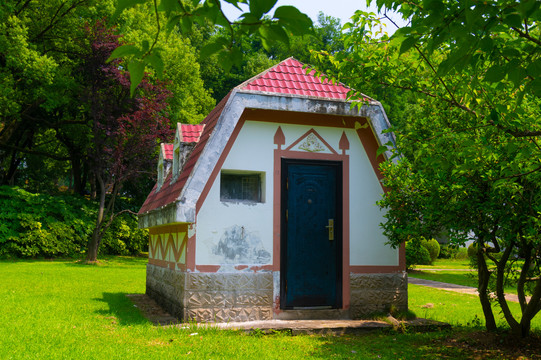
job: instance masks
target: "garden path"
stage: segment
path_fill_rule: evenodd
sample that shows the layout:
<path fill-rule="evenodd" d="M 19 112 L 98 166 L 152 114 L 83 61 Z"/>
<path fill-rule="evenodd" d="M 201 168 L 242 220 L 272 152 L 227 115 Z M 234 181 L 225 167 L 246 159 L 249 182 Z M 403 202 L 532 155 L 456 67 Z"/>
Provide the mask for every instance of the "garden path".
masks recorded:
<path fill-rule="evenodd" d="M 447 283 L 410 277 L 408 277 L 408 281 L 410 284 L 419 285 L 430 287 L 438 289 L 456 292 L 470 294 L 474 295 L 478 295 L 477 289 L 473 287 Z M 506 301 L 519 302 L 517 295 L 513 294 L 505 294 Z M 527 301 L 529 301 L 531 297 L 527 297 Z"/>

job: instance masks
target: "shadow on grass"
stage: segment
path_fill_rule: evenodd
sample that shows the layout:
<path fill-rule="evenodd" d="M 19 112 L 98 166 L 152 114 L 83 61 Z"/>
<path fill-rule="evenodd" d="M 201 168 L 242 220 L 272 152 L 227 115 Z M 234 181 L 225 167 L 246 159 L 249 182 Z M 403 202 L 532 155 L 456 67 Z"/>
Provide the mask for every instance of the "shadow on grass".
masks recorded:
<path fill-rule="evenodd" d="M 139 310 L 126 295 L 128 294 L 122 292 L 118 293 L 112 293 L 104 292 L 102 298 L 94 298 L 93 300 L 107 303 L 109 308 L 108 310 L 98 310 L 96 313 L 112 319 L 120 325 L 139 325 L 148 324 L 149 322 L 141 313 Z"/>

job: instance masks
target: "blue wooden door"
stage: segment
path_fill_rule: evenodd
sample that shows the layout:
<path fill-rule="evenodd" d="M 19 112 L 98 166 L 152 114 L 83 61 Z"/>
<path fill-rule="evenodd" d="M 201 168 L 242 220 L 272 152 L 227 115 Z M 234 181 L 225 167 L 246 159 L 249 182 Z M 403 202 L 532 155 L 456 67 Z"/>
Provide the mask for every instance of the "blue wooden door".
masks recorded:
<path fill-rule="evenodd" d="M 281 283 L 282 307 L 286 309 L 299 308 L 337 308 L 341 307 L 341 187 L 341 164 L 336 162 L 283 160 L 282 173 L 282 226 Z"/>

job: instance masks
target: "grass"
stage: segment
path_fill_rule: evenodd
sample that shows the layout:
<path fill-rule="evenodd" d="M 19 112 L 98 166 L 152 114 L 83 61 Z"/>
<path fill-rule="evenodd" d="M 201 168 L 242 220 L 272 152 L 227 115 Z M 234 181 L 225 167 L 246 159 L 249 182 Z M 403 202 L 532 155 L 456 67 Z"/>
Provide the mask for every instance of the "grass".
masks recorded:
<path fill-rule="evenodd" d="M 464 326 L 469 327 L 484 326 L 484 318 L 478 296 L 472 295 L 462 294 L 430 288 L 418 285 L 412 285 L 410 284 L 408 288 L 409 304 L 409 309 L 415 313 L 419 317 L 426 318 L 449 323 L 456 326 Z M 494 302 L 493 307 L 495 316 L 497 317 L 499 326 L 506 327 L 505 321 L 501 315 L 499 307 Z M 532 321 L 532 329 L 539 331 L 541 330 L 541 315 L 538 314 Z M 520 311 L 520 307 L 518 303 L 508 302 L 513 313 L 519 318 Z"/>
<path fill-rule="evenodd" d="M 438 332 L 426 334 L 383 332 L 343 336 L 291 336 L 285 333 L 264 336 L 260 334 L 249 335 L 239 332 L 218 330 L 191 325 L 184 329 L 179 327 L 165 328 L 154 326 L 144 318 L 125 295 L 132 293 L 145 293 L 145 258 L 107 258 L 101 265 L 84 265 L 71 260 L 39 261 L 0 261 L 2 280 L 0 291 L 0 359 L 155 359 L 177 359 L 181 358 L 208 359 L 229 359 L 233 358 L 296 359 L 418 359 L 438 357 L 455 358 L 472 358 L 479 351 L 492 358 L 504 357 L 511 352 L 464 346 L 448 343 L 458 338 L 470 339 L 472 332 L 478 331 L 472 322 L 476 315 L 480 318 L 477 299 L 472 296 L 444 292 L 410 285 L 410 307 L 419 315 L 466 326 L 447 332 Z M 541 329 L 538 317 L 534 323 L 535 329 Z M 434 303 L 434 308 L 424 308 L 427 302 Z"/>
<path fill-rule="evenodd" d="M 414 270 L 409 272 L 408 277 L 430 280 L 478 288 L 477 271 L 460 271 L 464 269 L 472 270 L 469 265 L 469 260 L 459 260 L 437 259 L 434 264 L 430 266 L 420 265 Z M 517 290 L 515 286 L 507 285 L 503 288 L 505 292 L 511 294 L 517 294 Z M 451 270 L 432 270 L 434 269 L 453 269 Z"/>
<path fill-rule="evenodd" d="M 408 276 L 413 278 L 417 278 L 437 281 L 467 286 L 473 287 L 477 287 L 477 272 L 451 271 L 445 271 L 415 270 L 409 272 Z"/>
<path fill-rule="evenodd" d="M 421 269 L 459 269 L 470 270 L 470 259 L 436 259 L 433 265 L 416 265 L 415 269 L 416 268 Z"/>

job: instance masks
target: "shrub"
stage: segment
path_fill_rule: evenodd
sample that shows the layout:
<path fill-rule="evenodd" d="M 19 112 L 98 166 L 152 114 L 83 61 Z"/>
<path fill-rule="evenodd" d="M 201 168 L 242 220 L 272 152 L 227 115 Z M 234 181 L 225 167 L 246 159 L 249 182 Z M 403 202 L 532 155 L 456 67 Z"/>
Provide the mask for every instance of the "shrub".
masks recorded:
<path fill-rule="evenodd" d="M 458 253 L 458 247 L 447 244 L 441 245 L 440 252 L 440 253 L 438 258 L 443 259 L 454 259 Z"/>
<path fill-rule="evenodd" d="M 75 256 L 82 254 L 86 251 L 88 240 L 92 233 L 97 214 L 97 203 L 75 195 L 60 195 L 34 194 L 16 187 L 0 186 L 0 257 L 4 258 L 19 257 L 52 257 Z M 100 254 L 135 254 L 146 250 L 147 244 L 147 231 L 137 229 L 137 222 L 134 216 L 125 214 L 115 220 L 106 234 L 100 248 Z"/>
<path fill-rule="evenodd" d="M 411 268 L 415 265 L 427 265 L 431 264 L 431 259 L 430 254 L 426 247 L 422 245 L 420 240 L 412 240 L 406 242 L 406 264 L 407 268 Z"/>
<path fill-rule="evenodd" d="M 134 254 L 138 254 L 144 251 L 148 251 L 148 230 L 137 229 L 137 220 L 131 215 L 127 214 L 123 214 L 116 219 L 104 235 L 101 246 L 99 250 L 100 254 L 125 255 Z"/>
<path fill-rule="evenodd" d="M 433 239 L 422 241 L 422 245 L 427 249 L 430 255 L 431 261 L 432 264 L 438 257 L 440 252 L 440 246 L 436 239 L 431 238 Z"/>
<path fill-rule="evenodd" d="M 469 258 L 467 250 L 469 249 L 455 245 L 444 244 L 446 245 L 441 245 L 440 249 L 440 253 L 438 258 L 445 259 L 467 259 Z"/>
<path fill-rule="evenodd" d="M 468 255 L 467 248 L 463 247 L 459 247 L 458 250 L 457 254 L 455 256 L 456 259 L 467 259 L 468 257 Z"/>
<path fill-rule="evenodd" d="M 478 248 L 477 243 L 473 243 L 469 245 L 467 249 L 467 254 L 470 259 L 476 259 L 477 253 Z"/>
<path fill-rule="evenodd" d="M 0 190 L 0 257 L 34 257 L 39 256 L 50 257 L 80 254 L 85 249 L 88 237 L 92 230 L 92 219 L 96 213 L 87 200 L 72 196 L 60 195 L 55 197 L 42 194 L 33 194 L 22 189 L 2 186 Z"/>

